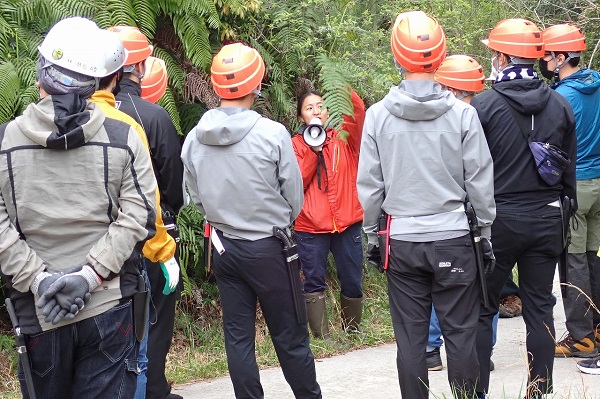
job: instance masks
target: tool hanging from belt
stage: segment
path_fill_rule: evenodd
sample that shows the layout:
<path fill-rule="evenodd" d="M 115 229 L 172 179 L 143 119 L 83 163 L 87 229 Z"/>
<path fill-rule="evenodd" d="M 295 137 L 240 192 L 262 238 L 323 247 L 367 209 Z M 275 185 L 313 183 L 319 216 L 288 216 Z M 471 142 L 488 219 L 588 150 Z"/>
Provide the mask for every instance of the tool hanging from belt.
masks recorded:
<path fill-rule="evenodd" d="M 465 202 L 465 211 L 468 219 L 469 229 L 475 252 L 477 266 L 484 306 L 487 308 L 489 305 L 489 300 L 488 295 L 484 261 L 480 230 L 478 226 L 478 223 L 474 208 L 470 202 Z"/>
<path fill-rule="evenodd" d="M 307 324 L 307 314 L 303 298 L 302 283 L 300 279 L 299 257 L 297 247 L 290 236 L 285 230 L 275 226 L 273 229 L 273 235 L 282 241 L 284 246 L 283 251 L 286 260 L 289 280 L 291 288 L 294 305 L 297 318 L 298 324 Z"/>
<path fill-rule="evenodd" d="M 559 257 L 559 275 L 561 294 L 563 298 L 566 298 L 568 281 L 567 270 L 568 270 L 567 263 L 568 247 L 571 241 L 570 220 L 574 213 L 572 210 L 574 207 L 574 200 L 569 198 L 567 195 L 558 203 L 560 204 L 562 231 L 563 235 L 562 240 L 563 249 Z"/>
<path fill-rule="evenodd" d="M 16 312 L 10 298 L 6 298 L 5 302 L 7 310 L 13 325 L 18 356 L 25 379 L 27 389 L 30 399 L 36 399 L 36 397 L 30 365 L 29 358 L 25 341 L 25 337 L 21 332 Z"/>

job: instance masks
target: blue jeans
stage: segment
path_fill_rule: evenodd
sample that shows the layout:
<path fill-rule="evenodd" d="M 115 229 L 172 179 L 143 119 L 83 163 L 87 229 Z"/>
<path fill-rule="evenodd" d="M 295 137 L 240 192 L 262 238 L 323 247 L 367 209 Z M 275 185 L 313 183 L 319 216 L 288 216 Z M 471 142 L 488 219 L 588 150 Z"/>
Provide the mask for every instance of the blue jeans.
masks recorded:
<path fill-rule="evenodd" d="M 363 294 L 362 287 L 363 265 L 363 253 L 361 227 L 360 222 L 349 227 L 341 233 L 322 233 L 318 234 L 295 231 L 294 234 L 298 248 L 300 263 L 304 276 L 304 293 L 324 292 L 327 287 L 325 280 L 329 251 L 333 253 L 337 272 L 337 276 L 340 282 L 342 295 L 348 298 L 361 298 Z"/>
<path fill-rule="evenodd" d="M 101 314 L 71 324 L 37 334 L 26 336 L 27 347 L 30 359 L 33 382 L 37 397 L 48 399 L 95 398 L 126 399 L 133 398 L 138 370 L 137 350 L 138 346 L 133 328 L 132 301 L 128 299 Z M 23 398 L 30 398 L 21 367 L 19 377 Z"/>
<path fill-rule="evenodd" d="M 146 399 L 146 391 L 147 377 L 146 375 L 148 363 L 147 353 L 149 333 L 148 335 L 149 327 L 149 317 L 146 321 L 146 333 L 139 345 L 138 358 L 139 369 L 140 371 L 137 380 L 137 385 L 135 394 L 134 399 Z M 144 277 L 148 291 L 148 295 L 150 295 L 151 286 L 148 277 L 146 270 L 146 265 L 144 261 L 142 261 L 142 274 Z"/>
<path fill-rule="evenodd" d="M 431 318 L 429 328 L 429 337 L 427 347 L 427 352 L 431 352 L 436 348 L 440 348 L 443 343 L 442 337 L 442 333 L 439 322 L 435 310 L 432 305 Z M 493 320 L 492 326 L 493 334 L 493 345 L 495 345 L 497 338 L 497 326 L 498 322 L 499 314 L 497 313 Z"/>

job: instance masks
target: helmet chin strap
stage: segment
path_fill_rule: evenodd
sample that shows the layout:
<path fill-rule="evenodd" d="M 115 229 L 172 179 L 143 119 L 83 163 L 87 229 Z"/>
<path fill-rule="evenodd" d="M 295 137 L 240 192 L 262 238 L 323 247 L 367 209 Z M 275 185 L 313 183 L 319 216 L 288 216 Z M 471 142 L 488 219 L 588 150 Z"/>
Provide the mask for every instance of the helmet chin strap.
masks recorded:
<path fill-rule="evenodd" d="M 140 83 L 143 81 L 144 73 L 141 73 L 141 74 L 136 70 L 135 65 L 126 65 L 128 66 L 124 66 L 123 71 L 125 73 L 129 73 L 133 75 L 139 79 Z"/>

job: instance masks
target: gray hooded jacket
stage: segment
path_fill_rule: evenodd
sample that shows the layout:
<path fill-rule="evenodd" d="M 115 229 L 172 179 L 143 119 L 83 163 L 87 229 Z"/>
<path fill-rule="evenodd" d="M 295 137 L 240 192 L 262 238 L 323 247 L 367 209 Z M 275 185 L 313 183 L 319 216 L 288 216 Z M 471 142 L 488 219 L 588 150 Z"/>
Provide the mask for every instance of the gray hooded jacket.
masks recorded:
<path fill-rule="evenodd" d="M 204 113 L 196 128 L 187 135 L 182 152 L 184 167 L 184 181 L 192 200 L 213 226 L 223 232 L 226 237 L 237 239 L 256 240 L 272 236 L 274 225 L 286 229 L 299 214 L 303 204 L 303 186 L 299 167 L 292 147 L 291 138 L 284 126 L 245 108 L 221 107 Z"/>
<path fill-rule="evenodd" d="M 147 239 L 155 234 L 155 196 L 156 182 L 148 152 L 134 129 L 125 123 L 108 118 L 96 105 L 73 94 L 49 96 L 27 107 L 24 114 L 0 129 L 0 269 L 8 284 L 23 333 L 32 334 L 95 316 L 117 305 L 122 298 L 128 298 L 137 291 L 137 279 L 142 247 Z M 37 275 L 45 269 L 51 272 L 64 271 L 89 263 L 104 281 L 92 294 L 91 300 L 73 320 L 64 320 L 55 326 L 45 322 L 40 310 L 35 308 L 30 286 Z"/>
<path fill-rule="evenodd" d="M 491 232 L 490 227 L 495 217 L 495 210 L 492 160 L 481 125 L 474 108 L 456 99 L 450 91 L 442 91 L 440 84 L 425 80 L 403 80 L 399 86 L 393 87 L 384 99 L 369 108 L 366 115 L 360 153 L 357 182 L 359 199 L 365 211 L 363 225 L 371 244 L 377 244 L 376 233 L 378 218 L 382 210 L 392 216 L 391 238 L 415 242 L 432 241 L 458 237 L 468 233 L 468 225 L 463 205 L 467 197 L 474 206 L 484 236 L 489 237 Z"/>

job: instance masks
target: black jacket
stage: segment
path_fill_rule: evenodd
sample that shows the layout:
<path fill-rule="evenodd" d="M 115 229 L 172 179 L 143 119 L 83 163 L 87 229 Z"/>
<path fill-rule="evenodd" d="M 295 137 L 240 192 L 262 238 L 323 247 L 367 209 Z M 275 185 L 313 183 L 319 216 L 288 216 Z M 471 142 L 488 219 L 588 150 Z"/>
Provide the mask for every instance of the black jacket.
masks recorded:
<path fill-rule="evenodd" d="M 156 104 L 151 103 L 141 98 L 141 85 L 125 77 L 120 83 L 121 90 L 116 97 L 116 108 L 132 117 L 144 128 L 148 139 L 153 166 L 161 196 L 161 207 L 164 214 L 167 210 L 173 214 L 177 214 L 183 205 L 183 192 L 182 188 L 183 172 L 183 165 L 180 157 L 181 151 L 180 139 L 169 115 L 165 109 Z"/>
<path fill-rule="evenodd" d="M 550 89 L 546 83 L 540 80 L 518 80 L 494 83 L 493 88 L 474 97 L 471 104 L 477 111 L 485 133 L 494 163 L 495 195 L 497 210 L 513 211 L 526 213 L 537 210 L 563 196 L 568 196 L 576 201 L 576 183 L 575 172 L 576 150 L 575 119 L 571 106 L 561 95 Z M 531 129 L 532 122 L 534 126 L 533 141 L 546 142 L 559 147 L 568 154 L 571 163 L 563 173 L 562 180 L 559 184 L 551 186 L 544 182 L 538 174 L 531 150 L 513 115 L 517 115 L 521 126 Z M 509 104 L 513 107 L 516 113 L 511 112 Z"/>

